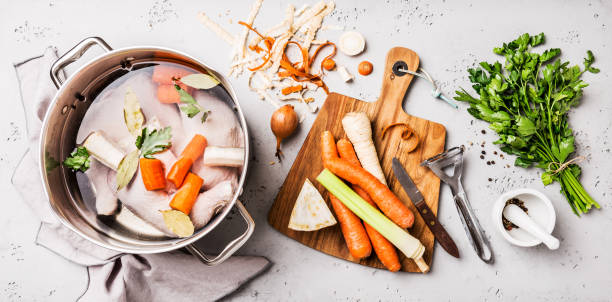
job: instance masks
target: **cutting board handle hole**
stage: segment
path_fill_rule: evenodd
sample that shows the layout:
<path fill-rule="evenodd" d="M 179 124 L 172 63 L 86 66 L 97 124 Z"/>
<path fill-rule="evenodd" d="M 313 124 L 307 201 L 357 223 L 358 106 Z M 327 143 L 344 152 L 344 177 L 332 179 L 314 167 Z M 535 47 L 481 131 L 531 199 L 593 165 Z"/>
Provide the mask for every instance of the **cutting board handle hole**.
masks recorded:
<path fill-rule="evenodd" d="M 400 60 L 401 61 L 396 61 L 392 67 L 393 72 L 395 75 L 400 77 L 406 75 L 407 73 L 401 70 L 408 70 L 408 66 L 405 62 Z"/>

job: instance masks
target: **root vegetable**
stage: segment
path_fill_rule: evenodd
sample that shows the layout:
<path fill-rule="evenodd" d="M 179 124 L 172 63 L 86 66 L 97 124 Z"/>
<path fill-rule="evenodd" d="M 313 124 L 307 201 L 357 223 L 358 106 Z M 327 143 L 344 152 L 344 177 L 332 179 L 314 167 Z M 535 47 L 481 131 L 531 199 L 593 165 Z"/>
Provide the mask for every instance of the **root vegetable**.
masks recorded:
<path fill-rule="evenodd" d="M 189 173 L 185 178 L 184 182 L 172 199 L 170 203 L 170 207 L 174 209 L 182 212 L 187 215 L 189 215 L 193 206 L 197 200 L 197 197 L 199 194 L 200 189 L 203 183 L 203 179 L 197 175 L 193 173 Z"/>
<path fill-rule="evenodd" d="M 394 246 L 382 235 L 366 222 L 364 222 L 364 225 L 369 238 L 376 254 L 378 258 L 388 270 L 393 272 L 398 271 L 401 267 L 397 253 Z M 341 158 L 346 160 L 352 164 L 357 166 L 361 166 L 353 147 L 349 141 L 345 139 L 340 139 L 337 143 L 338 152 Z M 366 192 L 360 187 L 356 185 L 351 186 L 355 192 L 369 204 L 376 208 L 376 205 Z"/>
<path fill-rule="evenodd" d="M 280 147 L 281 141 L 289 136 L 296 130 L 299 120 L 297 115 L 292 105 L 284 105 L 275 111 L 272 115 L 270 125 L 271 125 L 271 129 L 275 136 L 277 141 L 276 152 L 276 156 L 280 159 L 282 153 Z"/>
<path fill-rule="evenodd" d="M 324 169 L 316 179 L 332 194 L 333 194 L 352 211 L 364 221 L 368 223 L 400 250 L 405 256 L 413 259 L 421 271 L 425 273 L 429 271 L 429 267 L 423 258 L 425 247 L 418 239 L 414 237 L 394 223 L 365 201 L 341 180 L 328 169 Z M 376 196 L 371 194 L 369 196 Z"/>
<path fill-rule="evenodd" d="M 342 120 L 342 124 L 345 132 L 350 141 L 353 145 L 354 149 L 363 168 L 364 169 L 373 175 L 383 184 L 387 185 L 386 179 L 382 170 L 375 146 L 372 139 L 372 130 L 370 120 L 364 112 L 351 112 L 346 114 Z"/>
<path fill-rule="evenodd" d="M 322 67 L 326 70 L 330 71 L 334 69 L 336 65 L 334 60 L 332 59 L 324 59 L 322 63 Z"/>
<path fill-rule="evenodd" d="M 358 71 L 360 74 L 365 76 L 371 74 L 373 70 L 373 64 L 367 61 L 363 61 L 359 63 L 358 67 Z"/>
<path fill-rule="evenodd" d="M 86 139 L 83 144 L 83 145 L 92 156 L 106 166 L 110 168 L 116 172 L 119 166 L 126 154 L 113 142 L 105 136 L 103 132 L 99 131 L 95 131 L 90 134 Z"/>
<path fill-rule="evenodd" d="M 354 78 L 354 76 L 348 72 L 348 70 L 343 66 L 338 66 L 337 70 L 339 73 L 343 81 L 348 82 L 353 80 Z"/>
<path fill-rule="evenodd" d="M 365 48 L 365 41 L 364 37 L 359 33 L 354 31 L 346 32 L 340 36 L 338 46 L 342 52 L 349 56 L 354 56 L 360 54 Z"/>
<path fill-rule="evenodd" d="M 227 147 L 207 146 L 203 158 L 204 165 L 211 166 L 241 167 L 244 164 L 245 150 L 244 148 L 233 148 Z"/>
<path fill-rule="evenodd" d="M 385 185 L 370 173 L 363 168 L 356 166 L 345 160 L 338 157 L 335 142 L 333 136 L 328 130 L 322 133 L 321 142 L 321 147 L 324 164 L 324 167 L 352 184 L 357 185 L 364 189 L 375 202 L 385 215 L 402 228 L 408 228 L 412 226 L 414 222 L 414 215 L 406 205 Z"/>
<path fill-rule="evenodd" d="M 140 158 L 140 166 L 142 178 L 145 188 L 150 191 L 162 189 L 166 187 L 166 180 L 164 174 L 163 163 L 158 159 L 153 158 L 153 159 L 144 158 Z"/>

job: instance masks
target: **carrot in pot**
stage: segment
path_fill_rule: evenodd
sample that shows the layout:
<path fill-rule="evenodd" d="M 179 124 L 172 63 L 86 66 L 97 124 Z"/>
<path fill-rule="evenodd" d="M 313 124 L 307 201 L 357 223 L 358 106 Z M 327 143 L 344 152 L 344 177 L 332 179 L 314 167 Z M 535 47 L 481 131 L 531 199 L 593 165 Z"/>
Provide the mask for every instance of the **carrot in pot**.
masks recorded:
<path fill-rule="evenodd" d="M 173 165 L 168 173 L 166 178 L 170 182 L 177 188 L 181 187 L 181 186 L 193 163 L 192 159 L 187 157 L 181 156 Z"/>
<path fill-rule="evenodd" d="M 170 207 L 174 209 L 182 212 L 189 215 L 193 206 L 197 200 L 197 197 L 199 194 L 200 189 L 203 183 L 203 179 L 197 175 L 193 173 L 189 173 L 186 177 L 183 184 L 175 194 L 172 199 L 170 203 Z"/>
<path fill-rule="evenodd" d="M 157 97 L 160 103 L 180 103 L 180 96 L 177 90 L 173 84 L 162 84 L 158 86 L 157 93 Z M 192 90 L 191 88 L 182 83 L 177 83 L 182 89 L 191 94 Z"/>
<path fill-rule="evenodd" d="M 371 243 L 378 258 L 388 270 L 394 272 L 401 269 L 401 263 L 399 262 L 399 258 L 395 248 L 388 240 L 372 227 L 364 221 L 365 228 L 370 239 Z M 346 160 L 352 164 L 360 167 L 361 165 L 351 143 L 347 139 L 342 139 L 337 142 L 337 148 L 341 158 Z M 359 195 L 367 202 L 376 208 L 375 204 L 366 192 L 360 187 L 356 185 L 351 186 L 355 192 Z"/>
<path fill-rule="evenodd" d="M 207 146 L 207 142 L 206 138 L 202 135 L 196 134 L 184 149 L 181 154 L 181 156 L 190 158 L 194 162 L 196 161 L 203 155 L 204 151 Z"/>
<path fill-rule="evenodd" d="M 154 67 L 152 78 L 153 81 L 159 84 L 173 84 L 174 79 L 179 79 L 187 75 L 192 74 L 192 72 L 182 68 L 173 66 L 163 65 L 158 65 Z"/>
<path fill-rule="evenodd" d="M 139 162 L 141 171 L 142 178 L 145 188 L 150 191 L 157 190 L 165 188 L 166 184 L 166 180 L 164 176 L 163 164 L 160 159 L 151 158 L 153 159 L 145 158 L 140 158 Z"/>
<path fill-rule="evenodd" d="M 207 145 L 207 141 L 205 137 L 199 134 L 196 134 L 184 149 L 181 154 L 178 160 L 174 164 L 171 168 L 167 176 L 168 181 L 174 184 L 177 188 L 181 186 L 183 180 L 189 171 L 194 162 L 202 156 Z"/>
<path fill-rule="evenodd" d="M 388 217 L 399 226 L 403 228 L 408 228 L 412 226 L 414 222 L 414 215 L 406 205 L 385 185 L 381 183 L 378 179 L 361 167 L 352 164 L 345 160 L 338 157 L 336 145 L 332 134 L 328 131 L 323 131 L 321 139 L 321 150 L 323 158 L 324 166 L 339 177 L 344 179 L 352 184 L 357 185 L 364 189 L 387 217 Z"/>
<path fill-rule="evenodd" d="M 371 254 L 372 248 L 366 231 L 359 217 L 358 217 L 339 200 L 334 195 L 329 194 L 332 207 L 340 224 L 341 230 L 349 251 L 353 257 L 359 259 L 367 257 Z"/>

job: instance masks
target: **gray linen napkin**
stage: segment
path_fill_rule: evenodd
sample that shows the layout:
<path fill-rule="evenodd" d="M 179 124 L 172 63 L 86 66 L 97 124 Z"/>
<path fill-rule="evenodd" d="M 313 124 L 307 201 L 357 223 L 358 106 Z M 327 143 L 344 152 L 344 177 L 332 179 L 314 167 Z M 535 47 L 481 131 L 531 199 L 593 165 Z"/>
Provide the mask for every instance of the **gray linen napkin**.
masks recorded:
<path fill-rule="evenodd" d="M 15 64 L 27 123 L 29 148 L 16 169 L 12 179 L 13 184 L 24 200 L 41 220 L 41 225 L 36 239 L 36 243 L 73 262 L 87 267 L 89 282 L 79 301 L 211 301 L 219 299 L 232 292 L 268 267 L 269 262 L 265 257 L 245 256 L 234 256 L 218 266 L 210 267 L 201 263 L 193 256 L 178 252 L 142 255 L 125 254 L 100 247 L 86 240 L 62 225 L 52 213 L 44 194 L 41 180 L 30 176 L 39 174 L 38 145 L 40 131 L 44 115 L 56 91 L 49 77 L 50 66 L 57 58 L 56 48 L 48 47 L 44 54 Z"/>

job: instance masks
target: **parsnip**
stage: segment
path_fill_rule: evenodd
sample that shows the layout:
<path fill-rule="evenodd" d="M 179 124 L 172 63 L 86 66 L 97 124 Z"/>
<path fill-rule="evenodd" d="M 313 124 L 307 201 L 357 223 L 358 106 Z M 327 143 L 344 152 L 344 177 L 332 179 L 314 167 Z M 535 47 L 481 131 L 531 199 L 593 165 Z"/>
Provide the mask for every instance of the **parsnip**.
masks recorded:
<path fill-rule="evenodd" d="M 375 146 L 372 139 L 372 130 L 370 120 L 364 112 L 348 112 L 341 121 L 346 134 L 353 145 L 358 158 L 364 169 L 373 175 L 384 184 L 387 185 L 386 179 L 382 170 Z"/>
<path fill-rule="evenodd" d="M 113 142 L 108 139 L 103 133 L 102 131 L 94 131 L 87 137 L 83 145 L 92 156 L 106 166 L 116 171 L 126 154 Z"/>
<path fill-rule="evenodd" d="M 203 159 L 205 165 L 214 166 L 240 167 L 243 165 L 245 152 L 244 148 L 219 147 L 215 146 L 207 146 L 204 152 Z"/>

